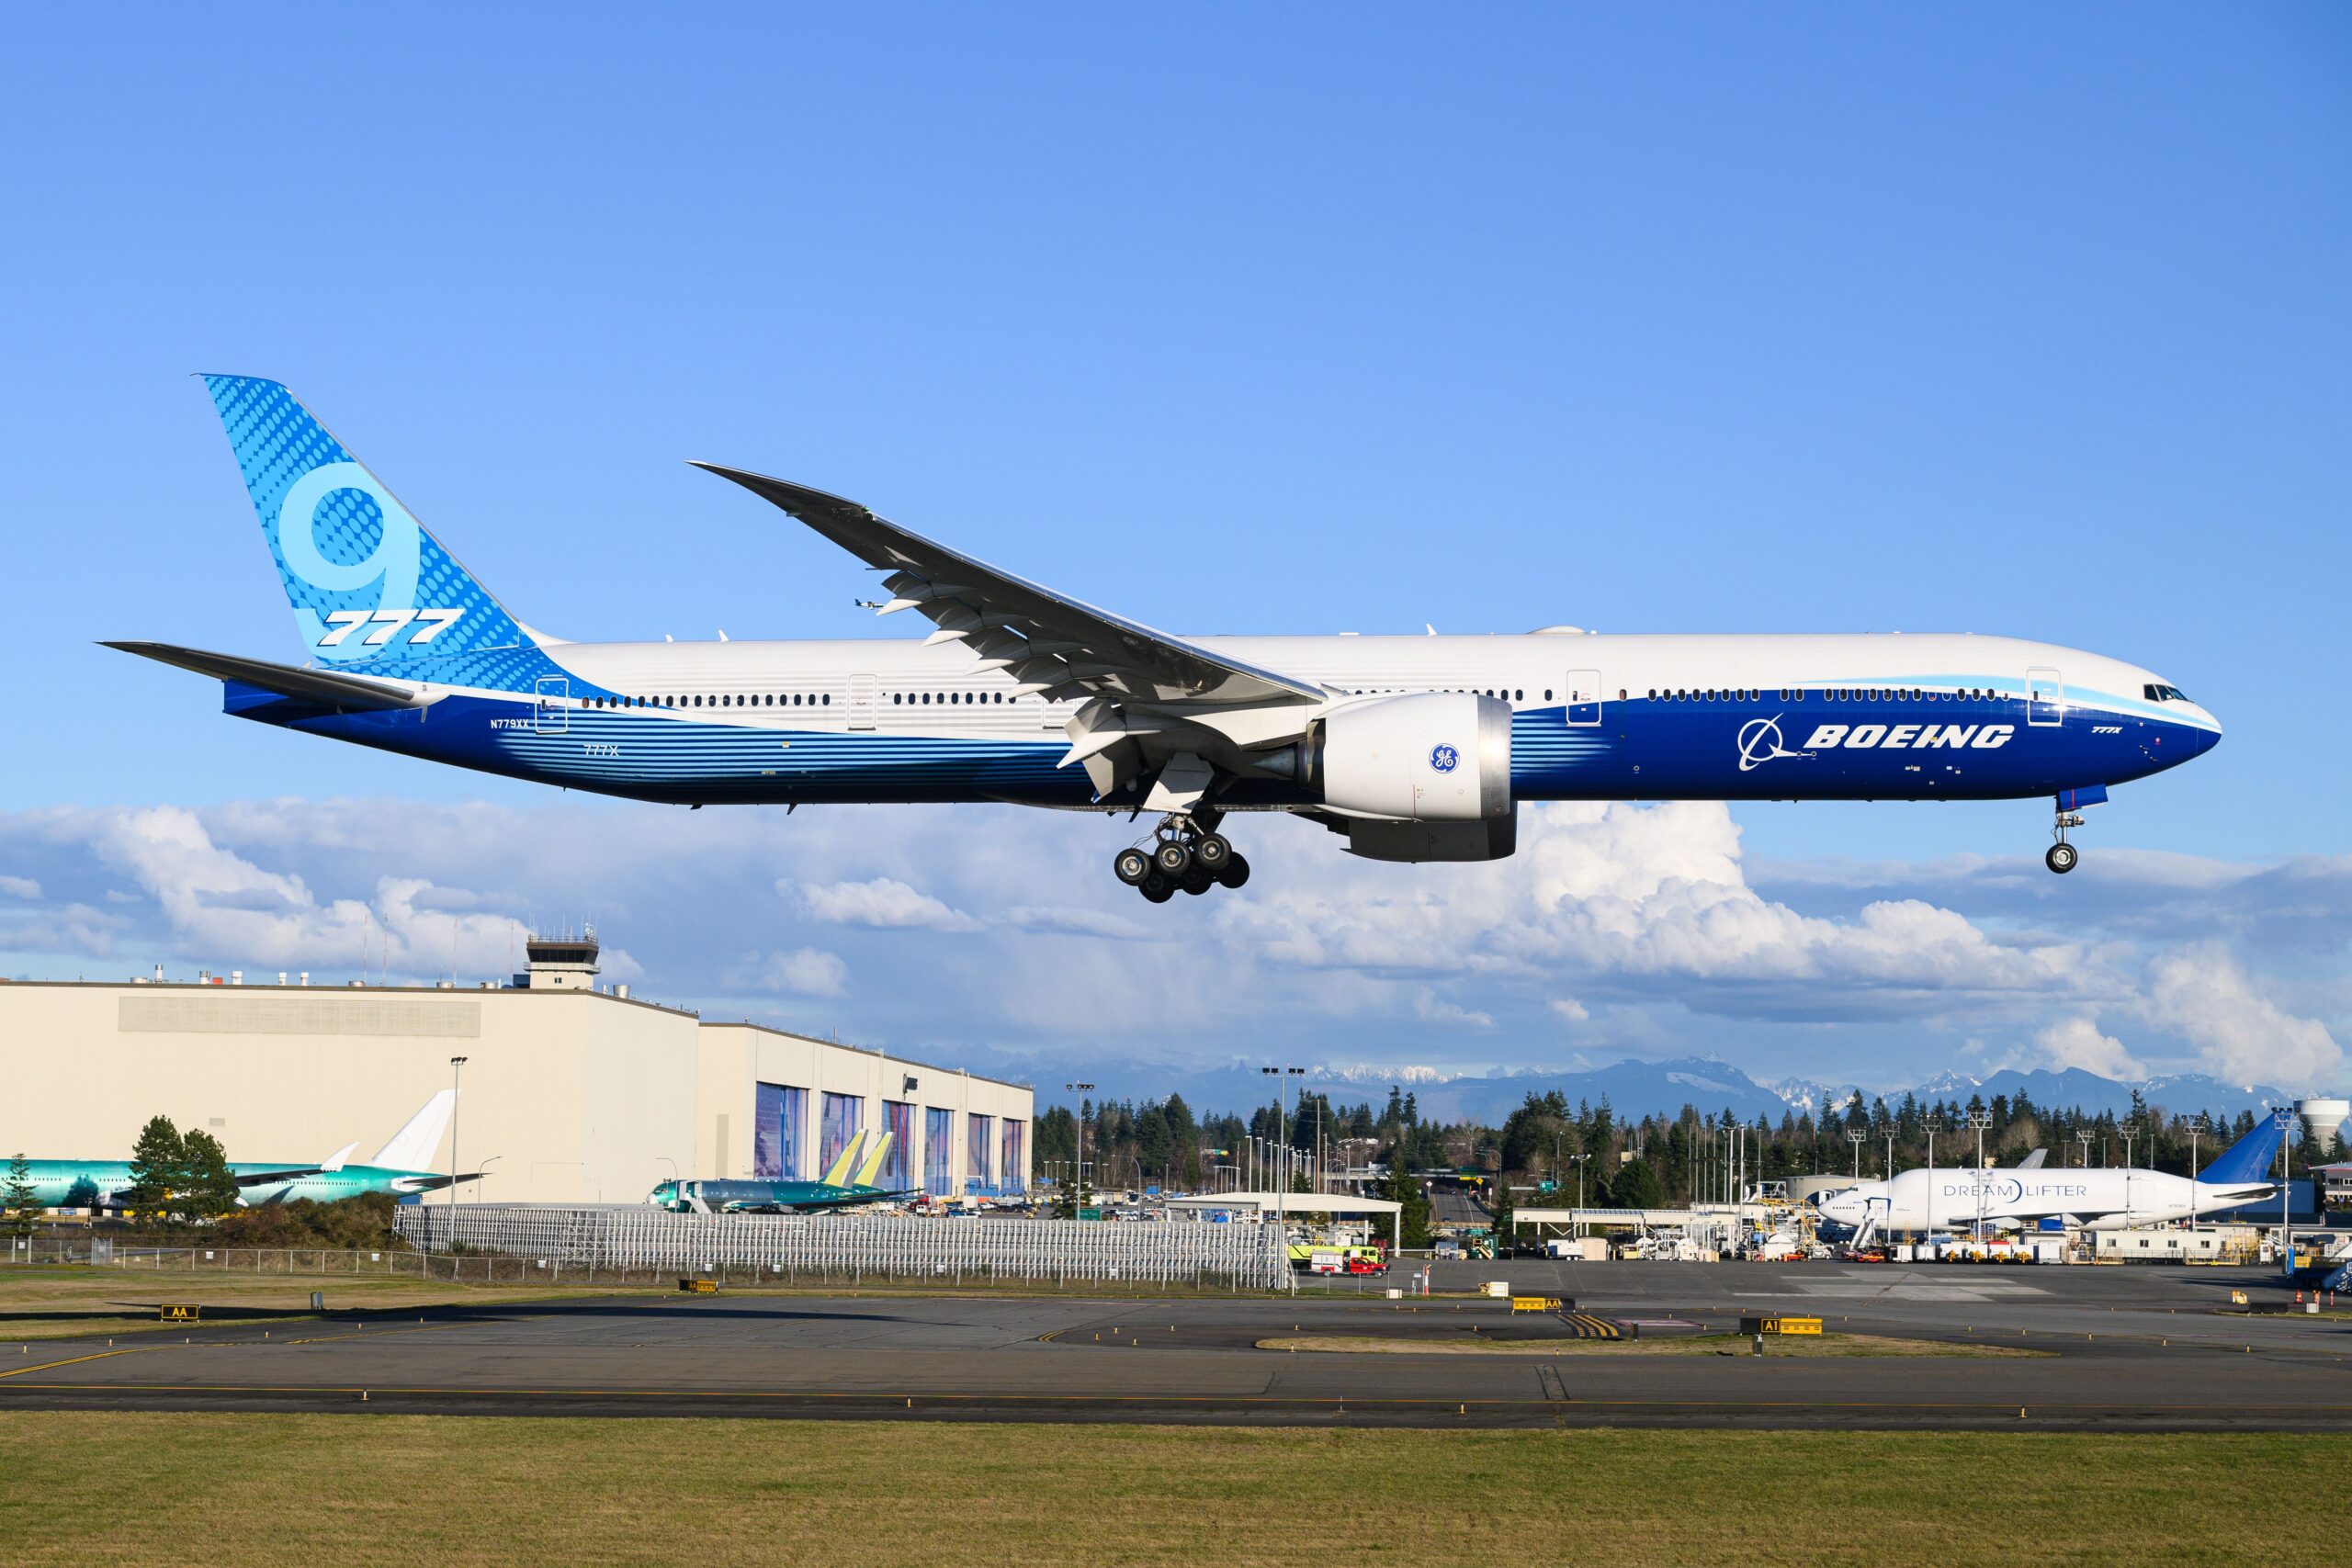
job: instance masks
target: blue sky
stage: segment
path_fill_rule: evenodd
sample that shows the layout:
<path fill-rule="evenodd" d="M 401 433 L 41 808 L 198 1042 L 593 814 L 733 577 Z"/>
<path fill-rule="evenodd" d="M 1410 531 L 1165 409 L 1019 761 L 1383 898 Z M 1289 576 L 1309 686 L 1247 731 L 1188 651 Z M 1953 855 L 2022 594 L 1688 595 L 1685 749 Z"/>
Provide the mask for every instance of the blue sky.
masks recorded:
<path fill-rule="evenodd" d="M 682 461 L 709 457 L 819 483 L 1057 586 L 1172 630 L 1979 629 L 2097 649 L 2162 670 L 2229 727 L 2216 753 L 2102 807 L 2064 890 L 2018 875 L 2044 840 L 2043 805 L 1769 807 L 1555 824 L 1562 843 L 1647 839 L 1798 935 L 1742 978 L 1593 946 L 1589 886 L 1340 866 L 1301 829 L 1291 876 L 1208 915 L 1249 1015 L 1329 1019 L 1329 1058 L 1538 1065 L 1581 1053 L 1711 1049 L 1766 1071 L 1869 1077 L 1871 1064 L 2040 1054 L 2226 1066 L 2160 981 L 2171 958 L 2300 1027 L 2322 1073 L 2347 1026 L 2347 739 L 2312 711 L 2338 660 L 2352 466 L 2352 19 L 2338 6 L 1882 12 L 1146 8 L 514 10 L 122 9 L 19 15 L 0 73 L 9 319 L 0 476 L 17 593 L 0 628 L 20 718 L 0 768 L 0 876 L 39 889 L 0 908 L 6 972 L 344 962 L 338 899 L 390 931 L 403 879 L 456 921 L 395 960 L 488 967 L 506 922 L 605 908 L 608 928 L 673 997 L 933 1048 L 1056 1049 L 1092 1029 L 1056 995 L 1150 1003 L 1119 1027 L 1143 1055 L 1216 1055 L 1240 1021 L 1178 999 L 1199 982 L 1181 941 L 1067 931 L 1141 916 L 1098 886 L 1113 829 L 982 810 L 762 821 L 600 804 L 228 722 L 205 684 L 90 646 L 129 636 L 286 657 L 287 615 L 195 370 L 250 371 L 288 380 L 524 618 L 566 637 L 875 635 L 847 558 Z M 1295 951 L 1277 928 L 1342 886 L 1475 936 L 1440 966 Z M 1918 905 L 1990 942 L 1988 964 L 1880 931 L 1904 987 L 1862 973 L 1872 910 Z M 469 863 L 426 838 L 476 809 L 506 824 Z M 157 827 L 211 874 L 130 852 Z M 909 981 L 933 976 L 968 999 L 949 1020 Z M 276 936 L 211 920 L 277 902 Z M 1035 861 L 1071 886 L 1005 897 Z M 532 834 L 593 845 L 594 879 Z M 750 842 L 767 857 L 745 885 L 723 858 Z M 1055 908 L 1050 931 L 1000 912 Z"/>

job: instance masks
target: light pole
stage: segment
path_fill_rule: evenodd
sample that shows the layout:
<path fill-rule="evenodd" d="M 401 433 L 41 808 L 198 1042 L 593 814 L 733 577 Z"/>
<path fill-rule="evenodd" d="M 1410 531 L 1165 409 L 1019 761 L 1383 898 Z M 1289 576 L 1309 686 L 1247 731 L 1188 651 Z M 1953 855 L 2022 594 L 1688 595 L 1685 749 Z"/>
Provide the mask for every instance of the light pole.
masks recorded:
<path fill-rule="evenodd" d="M 2119 1132 L 2126 1145 L 2126 1230 L 2132 1228 L 2133 1215 L 2132 1194 L 2132 1144 L 2140 1130 L 2136 1122 L 2127 1121 L 2119 1124 Z"/>
<path fill-rule="evenodd" d="M 2272 1109 L 2271 1117 L 2280 1132 L 2281 1203 L 2281 1253 L 2284 1271 L 2291 1279 L 2294 1271 L 2294 1254 L 2290 1216 L 2290 1133 L 2297 1115 L 2291 1106 Z"/>
<path fill-rule="evenodd" d="M 1847 1135 L 1852 1146 L 1853 1160 L 1852 1174 L 1855 1183 L 1859 1186 L 1859 1150 L 1868 1135 L 1864 1129 L 1849 1129 Z"/>
<path fill-rule="evenodd" d="M 2200 1193 L 2198 1145 L 2199 1135 L 2208 1129 L 2209 1123 L 2206 1112 L 2197 1112 L 2189 1122 L 2192 1148 L 2191 1192 L 2192 1211 L 2192 1233 L 2200 1228 L 2199 1202 Z"/>
<path fill-rule="evenodd" d="M 1588 1151 L 1568 1156 L 1577 1167 L 1577 1205 L 1579 1213 L 1584 1205 L 1584 1187 L 1585 1167 L 1591 1157 L 1591 1154 Z M 1582 1237 L 1582 1223 L 1579 1217 L 1576 1229 L 1577 1235 Z"/>
<path fill-rule="evenodd" d="M 1925 1118 L 1924 1124 L 1927 1141 L 1927 1184 L 1926 1213 L 1923 1235 L 1927 1242 L 1932 1244 L 1935 1232 L 1933 1206 L 1937 1179 L 1933 1156 L 1933 1146 L 1936 1134 L 1939 1128 L 1940 1117 L 1931 1114 Z"/>
<path fill-rule="evenodd" d="M 1076 1183 L 1074 1188 L 1073 1220 L 1081 1217 L 1084 1205 L 1084 1187 L 1083 1183 L 1084 1159 L 1085 1118 L 1080 1115 L 1076 1119 Z M 1091 1082 L 1066 1082 L 1066 1091 L 1074 1094 L 1091 1094 L 1096 1086 Z"/>
<path fill-rule="evenodd" d="M 458 1172 L 458 1108 L 461 1069 L 469 1058 L 457 1055 L 448 1059 L 453 1070 L 453 1084 L 451 1115 L 451 1176 L 448 1203 L 452 1210 L 451 1242 L 455 1243 L 454 1205 L 456 1201 Z"/>
<path fill-rule="evenodd" d="M 1989 1109 L 1968 1111 L 1968 1124 L 1976 1134 L 1976 1167 L 1973 1178 L 1977 1197 L 1978 1213 L 1973 1233 L 1973 1241 L 1982 1246 L 1984 1227 L 1984 1212 L 1989 1194 L 1989 1185 L 1984 1177 L 1984 1135 L 1992 1122 Z"/>
<path fill-rule="evenodd" d="M 2080 1146 L 2080 1156 L 2083 1168 L 2088 1168 L 2088 1149 L 2095 1134 L 2087 1128 L 2080 1128 L 2075 1135 Z"/>
<path fill-rule="evenodd" d="M 1286 1099 L 1291 1080 L 1304 1075 L 1305 1067 L 1295 1066 L 1268 1066 L 1261 1068 L 1261 1074 L 1276 1079 L 1277 1146 L 1283 1153 L 1278 1161 L 1275 1183 L 1277 1195 L 1277 1220 L 1286 1255 L 1289 1244 L 1286 1216 L 1286 1191 L 1287 1136 L 1284 1131 Z"/>

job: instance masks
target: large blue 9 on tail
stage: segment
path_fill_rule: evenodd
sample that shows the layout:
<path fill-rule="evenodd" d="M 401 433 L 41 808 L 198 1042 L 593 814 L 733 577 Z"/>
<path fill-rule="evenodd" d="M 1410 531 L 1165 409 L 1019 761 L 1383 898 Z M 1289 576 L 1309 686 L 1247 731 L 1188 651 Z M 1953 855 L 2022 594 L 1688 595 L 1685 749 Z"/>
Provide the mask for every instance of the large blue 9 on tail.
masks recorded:
<path fill-rule="evenodd" d="M 281 383 L 254 377 L 205 376 L 205 381 L 229 437 L 295 615 L 300 636 L 314 660 L 344 667 L 374 666 L 388 675 L 516 690 L 546 665 L 528 634 L 385 487 Z"/>

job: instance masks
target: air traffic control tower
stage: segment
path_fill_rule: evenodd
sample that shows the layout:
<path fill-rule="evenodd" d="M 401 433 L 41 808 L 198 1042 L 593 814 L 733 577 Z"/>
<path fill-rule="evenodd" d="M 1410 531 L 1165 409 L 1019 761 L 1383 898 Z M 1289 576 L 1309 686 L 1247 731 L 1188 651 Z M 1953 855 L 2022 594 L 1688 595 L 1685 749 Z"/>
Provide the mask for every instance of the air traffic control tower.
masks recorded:
<path fill-rule="evenodd" d="M 600 949 L 594 927 L 591 924 L 579 937 L 530 935 L 526 940 L 526 971 L 513 976 L 512 984 L 517 989 L 595 991 L 594 978 L 600 972 L 597 962 Z M 616 994 L 627 998 L 627 987 L 618 987 Z"/>

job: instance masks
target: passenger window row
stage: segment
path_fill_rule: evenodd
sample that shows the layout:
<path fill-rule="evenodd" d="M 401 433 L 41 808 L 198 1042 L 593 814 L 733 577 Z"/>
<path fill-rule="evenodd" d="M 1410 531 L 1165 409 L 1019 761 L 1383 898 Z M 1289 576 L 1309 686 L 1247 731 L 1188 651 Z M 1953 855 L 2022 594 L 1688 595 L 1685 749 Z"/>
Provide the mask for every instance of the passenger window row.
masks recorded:
<path fill-rule="evenodd" d="M 1500 700 L 1518 702 L 1527 700 L 1526 688 L 1348 688 L 1347 694 L 1358 695 L 1374 694 L 1419 694 L 1445 693 L 1476 694 Z M 1541 694 L 1542 701 L 1554 701 L 1554 691 L 1545 688 Z"/>
<path fill-rule="evenodd" d="M 585 699 L 585 705 L 594 708 L 616 708 L 731 706 L 830 705 L 830 694 L 793 694 L 690 695 L 683 694 L 623 696 L 615 698 L 593 697 Z"/>
<path fill-rule="evenodd" d="M 1891 687 L 1867 688 L 1780 688 L 1777 700 L 1794 703 L 1812 696 L 1826 702 L 1928 702 L 1994 700 L 2001 694 L 1989 689 L 1976 688 L 1944 691 Z M 1761 701 L 1761 689 L 1730 688 L 1649 688 L 1649 699 L 1656 701 Z"/>

